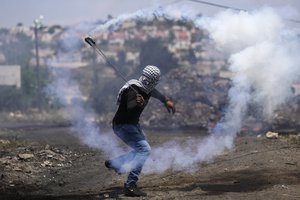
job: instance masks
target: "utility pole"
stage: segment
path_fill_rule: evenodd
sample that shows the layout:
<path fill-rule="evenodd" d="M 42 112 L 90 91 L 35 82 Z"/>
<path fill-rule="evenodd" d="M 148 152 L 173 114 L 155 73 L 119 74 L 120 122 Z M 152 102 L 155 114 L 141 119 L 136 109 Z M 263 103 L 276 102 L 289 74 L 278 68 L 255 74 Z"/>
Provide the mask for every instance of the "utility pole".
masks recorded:
<path fill-rule="evenodd" d="M 39 48 L 38 33 L 38 29 L 36 25 L 34 28 L 35 44 L 35 50 L 36 66 L 36 70 L 37 86 L 37 87 L 39 91 L 40 81 L 40 74 L 39 69 L 40 71 L 39 67 L 40 69 L 39 62 Z"/>
<path fill-rule="evenodd" d="M 41 108 L 41 92 L 40 94 L 41 89 L 40 72 L 39 54 L 39 43 L 38 34 L 41 29 L 45 28 L 45 26 L 43 26 L 42 19 L 43 21 L 43 16 L 40 16 L 40 17 L 34 20 L 33 23 L 34 35 L 35 45 L 35 49 L 36 67 L 36 71 L 37 89 L 37 106 L 40 110 Z"/>

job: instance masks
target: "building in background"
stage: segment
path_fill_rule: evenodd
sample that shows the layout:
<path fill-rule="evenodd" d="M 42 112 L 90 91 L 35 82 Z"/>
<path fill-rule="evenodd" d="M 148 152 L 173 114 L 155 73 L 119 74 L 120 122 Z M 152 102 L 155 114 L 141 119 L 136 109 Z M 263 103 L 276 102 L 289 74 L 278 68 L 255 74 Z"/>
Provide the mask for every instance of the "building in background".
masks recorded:
<path fill-rule="evenodd" d="M 15 86 L 16 88 L 20 88 L 21 86 L 21 67 L 18 65 L 0 65 L 0 86 Z"/>

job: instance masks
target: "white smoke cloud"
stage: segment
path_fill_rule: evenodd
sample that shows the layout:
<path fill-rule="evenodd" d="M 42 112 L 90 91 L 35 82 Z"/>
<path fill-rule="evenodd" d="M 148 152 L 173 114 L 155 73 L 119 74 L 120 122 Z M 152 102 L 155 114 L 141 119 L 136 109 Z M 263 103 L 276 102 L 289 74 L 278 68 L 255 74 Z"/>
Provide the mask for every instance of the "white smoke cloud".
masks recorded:
<path fill-rule="evenodd" d="M 234 139 L 241 129 L 244 120 L 246 116 L 249 104 L 254 103 L 262 108 L 265 119 L 270 119 L 275 109 L 286 101 L 292 95 L 291 86 L 300 77 L 299 56 L 296 54 L 300 51 L 299 39 L 295 31 L 286 29 L 280 16 L 271 8 L 266 7 L 252 12 L 234 12 L 229 10 L 220 13 L 213 18 L 196 19 L 194 21 L 197 26 L 207 29 L 218 48 L 228 55 L 230 64 L 230 70 L 235 73 L 229 93 L 229 99 L 227 110 L 223 118 L 218 122 L 216 127 L 212 131 L 210 136 L 204 140 L 195 141 L 184 147 L 174 144 L 170 145 L 166 144 L 152 151 L 153 158 L 146 167 L 145 171 L 149 173 L 169 169 L 180 170 L 185 169 L 193 169 L 193 165 L 197 163 L 213 159 L 213 157 L 234 146 Z"/>
<path fill-rule="evenodd" d="M 211 160 L 217 155 L 234 146 L 234 140 L 241 127 L 250 103 L 254 103 L 263 108 L 264 116 L 270 119 L 274 110 L 288 99 L 291 95 L 290 85 L 299 78 L 300 73 L 298 53 L 300 49 L 297 33 L 292 30 L 287 30 L 280 16 L 271 8 L 266 7 L 252 12 L 234 12 L 228 10 L 220 13 L 213 18 L 199 18 L 193 9 L 169 7 L 142 10 L 113 19 L 89 32 L 91 36 L 96 35 L 100 31 L 115 29 L 126 20 L 146 20 L 150 21 L 160 16 L 170 19 L 192 21 L 196 27 L 207 29 L 217 46 L 229 57 L 230 69 L 235 75 L 232 81 L 232 87 L 229 92 L 228 106 L 227 111 L 222 119 L 212 131 L 210 136 L 204 139 L 194 140 L 187 140 L 183 146 L 173 141 L 163 144 L 159 147 L 152 148 L 151 158 L 147 162 L 144 169 L 145 173 L 163 172 L 169 169 L 178 170 L 193 171 L 197 163 Z M 53 87 L 52 93 L 59 97 L 67 109 L 66 116 L 71 115 L 75 125 L 73 129 L 84 144 L 100 149 L 112 158 L 122 152 L 115 140 L 111 138 L 112 133 L 108 134 L 103 133 L 93 122 L 87 120 L 91 113 L 87 112 L 80 101 L 68 101 L 63 97 L 67 94 L 74 99 L 81 99 L 81 92 L 73 81 L 64 75 L 58 75 Z"/>
<path fill-rule="evenodd" d="M 95 121 L 96 115 L 91 109 L 87 108 L 84 102 L 84 97 L 79 88 L 78 83 L 72 80 L 70 76 L 71 72 L 67 69 L 58 69 L 54 67 L 50 67 L 52 63 L 49 63 L 50 70 L 55 79 L 47 88 L 47 94 L 58 99 L 60 103 L 64 106 L 63 111 L 63 117 L 66 119 L 71 121 L 72 125 L 71 130 L 73 135 L 77 137 L 81 142 L 83 144 L 96 149 L 102 150 L 106 154 L 104 155 L 116 156 L 125 151 L 120 147 L 118 142 L 111 132 L 106 133 L 102 131 Z"/>
<path fill-rule="evenodd" d="M 248 92 L 251 94 L 251 98 L 248 102 L 251 100 L 262 107 L 264 115 L 267 119 L 271 118 L 274 110 L 292 96 L 291 86 L 299 77 L 299 57 L 295 54 L 300 48 L 293 49 L 294 44 L 290 43 L 292 41 L 285 41 L 287 40 L 282 38 L 278 40 L 259 43 L 231 56 L 230 60 L 231 64 L 231 70 L 236 72 L 236 78 L 244 74 L 250 83 L 253 90 Z M 236 82 L 237 86 L 242 83 Z"/>
<path fill-rule="evenodd" d="M 238 12 L 233 11 L 229 10 L 217 14 L 213 19 L 209 19 L 205 22 L 201 21 L 199 22 L 204 24 L 201 24 L 206 27 L 210 34 L 211 38 L 215 41 L 217 46 L 225 52 L 229 54 L 235 53 L 255 44 L 276 39 L 279 33 L 283 26 L 280 16 L 275 13 L 274 10 L 266 6 L 265 8 L 251 12 L 242 11 Z"/>
<path fill-rule="evenodd" d="M 239 88 L 245 88 L 240 92 L 245 92 L 245 95 L 252 97 L 245 103 L 245 107 L 252 101 L 262 107 L 265 117 L 270 118 L 276 108 L 287 100 L 292 94 L 291 89 L 291 85 L 299 78 L 300 70 L 298 66 L 299 60 L 297 53 L 300 49 L 298 36 L 296 31 L 286 29 L 282 20 L 278 14 L 272 8 L 263 8 L 263 9 L 248 13 L 241 12 L 239 13 L 225 12 L 218 15 L 212 21 L 208 29 L 212 37 L 218 46 L 229 54 L 230 70 L 236 74 L 233 80 L 233 85 L 232 90 Z M 238 105 L 231 100 L 229 106 Z M 233 24 L 236 26 L 234 29 Z"/>
<path fill-rule="evenodd" d="M 84 40 L 81 40 L 76 37 L 65 37 L 67 38 L 61 42 L 65 52 L 61 52 L 53 59 L 48 61 L 48 68 L 54 80 L 46 87 L 46 92 L 48 96 L 58 100 L 63 107 L 63 117 L 72 123 L 71 132 L 75 136 L 84 144 L 92 148 L 100 149 L 107 155 L 116 156 L 125 151 L 119 147 L 119 143 L 111 132 L 107 133 L 102 131 L 95 121 L 96 115 L 91 108 L 87 107 L 85 102 L 86 98 L 82 93 L 78 84 L 71 76 L 71 71 L 68 67 L 63 67 L 65 63 L 69 63 L 79 58 L 74 57 L 74 53 L 79 50 Z M 78 31 L 87 31 L 92 28 L 87 24 L 83 25 L 80 24 L 74 28 L 70 29 L 66 32 L 66 35 L 71 35 Z"/>

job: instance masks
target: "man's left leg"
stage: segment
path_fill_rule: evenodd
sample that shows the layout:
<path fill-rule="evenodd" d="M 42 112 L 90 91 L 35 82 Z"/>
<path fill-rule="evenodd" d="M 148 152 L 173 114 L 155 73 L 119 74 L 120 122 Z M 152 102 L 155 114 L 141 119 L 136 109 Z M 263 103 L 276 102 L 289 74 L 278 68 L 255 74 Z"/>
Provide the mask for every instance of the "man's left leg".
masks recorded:
<path fill-rule="evenodd" d="M 149 156 L 151 151 L 151 148 L 149 144 L 146 140 L 142 140 L 137 142 L 131 147 L 136 151 L 135 156 L 131 163 L 132 170 L 130 172 L 128 176 L 128 178 L 124 186 L 125 194 L 125 195 L 130 196 L 146 196 L 146 193 L 143 192 L 138 189 L 137 186 L 138 177 L 142 170 L 143 166 L 145 162 Z"/>
<path fill-rule="evenodd" d="M 125 154 L 115 158 L 111 160 L 106 160 L 105 162 L 105 166 L 109 169 L 113 169 L 116 173 L 120 175 L 124 174 L 128 171 L 125 165 L 123 164 L 129 163 L 134 158 L 136 153 L 135 150 L 132 151 Z"/>

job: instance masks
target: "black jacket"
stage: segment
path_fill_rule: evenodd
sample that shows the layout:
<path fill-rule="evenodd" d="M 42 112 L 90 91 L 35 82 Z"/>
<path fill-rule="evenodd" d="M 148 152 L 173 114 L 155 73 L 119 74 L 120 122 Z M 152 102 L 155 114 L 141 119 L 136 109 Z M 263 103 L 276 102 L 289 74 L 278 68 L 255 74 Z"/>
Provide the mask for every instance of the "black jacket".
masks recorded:
<path fill-rule="evenodd" d="M 142 95 L 145 101 L 144 102 L 143 106 L 138 106 L 136 102 L 136 92 L 130 87 L 125 90 L 122 94 L 121 96 L 121 100 L 117 111 L 113 119 L 113 124 L 117 125 L 120 124 L 133 124 L 135 125 L 139 123 L 139 120 L 140 116 L 148 102 L 151 96 L 155 98 L 160 100 L 163 103 L 167 102 L 166 101 L 166 97 L 159 92 L 159 91 L 155 89 L 148 94 L 144 92 L 138 87 L 134 85 L 132 85 L 137 92 Z"/>

